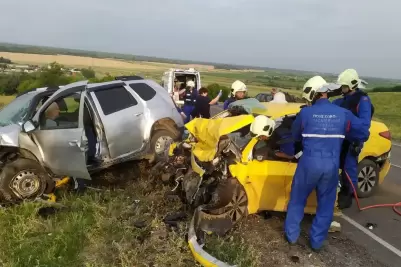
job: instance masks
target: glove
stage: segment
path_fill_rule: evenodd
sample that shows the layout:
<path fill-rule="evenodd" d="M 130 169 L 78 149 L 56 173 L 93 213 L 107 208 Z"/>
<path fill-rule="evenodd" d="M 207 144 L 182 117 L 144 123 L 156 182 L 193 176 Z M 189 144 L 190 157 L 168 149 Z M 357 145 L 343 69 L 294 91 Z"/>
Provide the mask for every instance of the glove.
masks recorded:
<path fill-rule="evenodd" d="M 220 90 L 217 96 L 218 97 L 220 98 L 222 95 L 222 90 Z"/>

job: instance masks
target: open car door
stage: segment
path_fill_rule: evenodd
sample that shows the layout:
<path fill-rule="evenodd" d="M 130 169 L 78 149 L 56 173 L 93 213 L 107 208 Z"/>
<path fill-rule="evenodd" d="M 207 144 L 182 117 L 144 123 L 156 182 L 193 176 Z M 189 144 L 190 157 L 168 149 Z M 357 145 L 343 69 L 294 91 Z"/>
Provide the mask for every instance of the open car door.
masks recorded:
<path fill-rule="evenodd" d="M 88 142 L 84 130 L 83 122 L 84 100 L 86 92 L 87 81 L 83 81 L 70 84 L 56 92 L 42 105 L 31 121 L 35 128 L 30 131 L 25 129 L 38 147 L 41 154 L 44 166 L 50 169 L 55 175 L 75 177 L 85 179 L 91 179 L 87 169 L 86 158 L 86 152 L 88 149 Z M 57 116 L 57 106 L 59 111 Z"/>

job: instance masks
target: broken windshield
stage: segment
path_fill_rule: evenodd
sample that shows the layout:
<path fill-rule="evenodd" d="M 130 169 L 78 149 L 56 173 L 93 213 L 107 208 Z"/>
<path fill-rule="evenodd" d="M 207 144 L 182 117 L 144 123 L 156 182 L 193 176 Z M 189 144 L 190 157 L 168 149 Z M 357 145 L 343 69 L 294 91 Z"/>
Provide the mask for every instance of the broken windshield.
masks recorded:
<path fill-rule="evenodd" d="M 249 114 L 262 114 L 266 112 L 267 110 L 267 108 L 256 99 L 254 98 L 249 98 L 247 99 L 238 100 L 236 101 L 231 103 L 228 107 L 229 109 L 233 107 L 241 107 Z"/>
<path fill-rule="evenodd" d="M 25 94 L 20 96 L 15 99 L 1 110 L 0 111 L 0 126 L 4 127 L 5 126 L 22 122 L 27 114 L 29 109 L 29 107 L 33 98 L 33 94 Z"/>

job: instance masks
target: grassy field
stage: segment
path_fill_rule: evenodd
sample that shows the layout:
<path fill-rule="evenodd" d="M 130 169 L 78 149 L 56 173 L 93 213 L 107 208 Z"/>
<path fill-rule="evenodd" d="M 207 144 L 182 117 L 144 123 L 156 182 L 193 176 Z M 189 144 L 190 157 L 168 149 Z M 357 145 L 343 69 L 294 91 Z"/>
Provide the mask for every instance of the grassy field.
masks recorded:
<path fill-rule="evenodd" d="M 187 218 L 172 227 L 163 222 L 165 216 L 182 210 L 182 205 L 178 200 L 164 197 L 168 189 L 157 183 L 150 185 L 146 163 L 128 163 L 96 176 L 97 181 L 96 190 L 90 189 L 84 194 L 76 195 L 62 190 L 58 191 L 59 201 L 64 207 L 53 210 L 43 203 L 27 203 L 5 209 L 0 208 L 0 266 L 7 267 L 44 266 L 49 267 L 68 266 L 72 267 L 141 266 L 196 266 L 187 244 L 185 237 L 188 221 L 191 215 L 183 211 Z M 251 247 L 242 243 L 240 238 L 228 242 L 222 239 L 211 238 L 208 250 L 224 253 L 223 259 L 244 266 L 254 266 Z"/>
<path fill-rule="evenodd" d="M 163 70 L 174 67 L 179 68 L 184 68 L 195 67 L 201 70 L 209 70 L 214 68 L 213 66 L 201 65 L 190 65 L 168 64 L 164 63 L 142 62 L 114 59 L 95 58 L 78 56 L 64 55 L 52 55 L 30 54 L 20 53 L 0 52 L 0 57 L 7 58 L 14 62 L 22 64 L 31 64 L 44 65 L 53 62 L 57 62 L 62 65 L 74 67 L 89 67 L 106 69 L 119 70 L 140 71 L 150 71 Z"/>

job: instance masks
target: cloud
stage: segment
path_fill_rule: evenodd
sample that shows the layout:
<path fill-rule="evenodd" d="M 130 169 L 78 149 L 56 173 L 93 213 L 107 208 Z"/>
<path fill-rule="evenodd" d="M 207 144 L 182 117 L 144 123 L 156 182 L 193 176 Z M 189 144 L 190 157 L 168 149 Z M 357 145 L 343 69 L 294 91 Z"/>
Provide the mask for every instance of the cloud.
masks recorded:
<path fill-rule="evenodd" d="M 401 43 L 401 19 L 398 15 L 401 3 L 395 0 L 373 1 L 354 0 L 350 1 L 341 0 L 333 1 L 309 0 L 161 0 L 134 1 L 130 0 L 77 0 L 61 1 L 39 0 L 34 1 L 22 0 L 14 0 L 2 2 L 2 15 L 0 19 L 0 41 L 14 42 L 86 49 L 217 62 L 266 66 L 271 67 L 337 72 L 349 67 L 355 67 L 362 75 L 390 77 L 398 77 L 401 66 L 401 57 L 399 50 Z"/>

